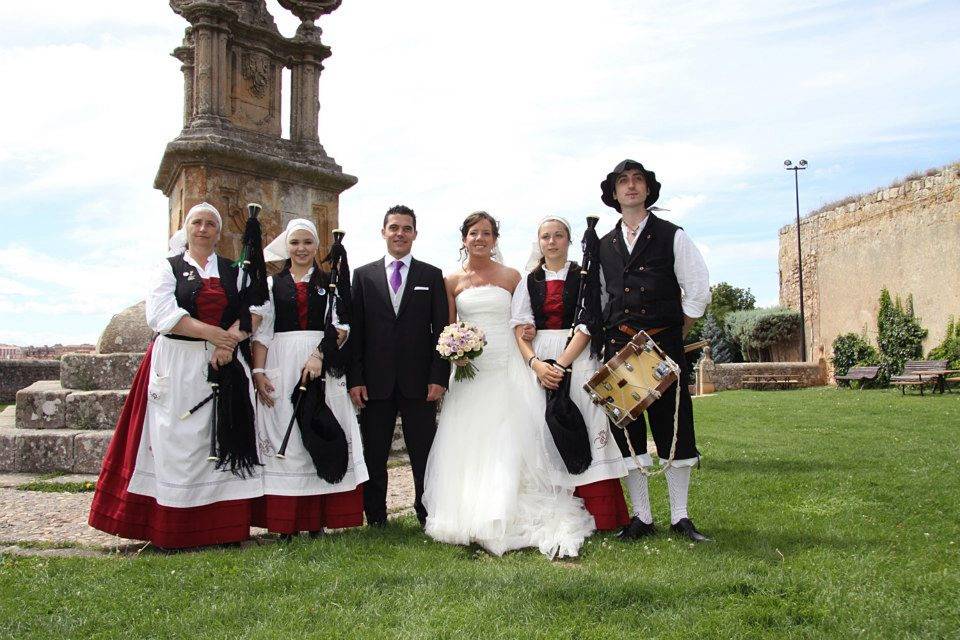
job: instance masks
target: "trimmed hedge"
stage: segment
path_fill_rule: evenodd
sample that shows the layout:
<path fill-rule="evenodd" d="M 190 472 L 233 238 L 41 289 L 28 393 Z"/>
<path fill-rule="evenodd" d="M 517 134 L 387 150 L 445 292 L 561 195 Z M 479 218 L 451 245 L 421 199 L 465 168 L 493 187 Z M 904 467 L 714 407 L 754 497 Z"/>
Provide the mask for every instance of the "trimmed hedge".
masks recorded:
<path fill-rule="evenodd" d="M 799 312 L 781 307 L 772 307 L 730 312 L 725 319 L 725 325 L 727 336 L 738 344 L 746 361 L 751 361 L 751 355 L 757 355 L 758 351 L 768 348 L 778 343 L 795 339 L 801 323 Z"/>

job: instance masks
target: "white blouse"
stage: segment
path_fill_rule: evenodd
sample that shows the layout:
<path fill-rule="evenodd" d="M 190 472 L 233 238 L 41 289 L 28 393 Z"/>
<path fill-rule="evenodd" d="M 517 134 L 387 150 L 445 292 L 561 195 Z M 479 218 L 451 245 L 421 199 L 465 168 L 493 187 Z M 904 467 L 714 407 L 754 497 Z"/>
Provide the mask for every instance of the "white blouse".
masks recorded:
<path fill-rule="evenodd" d="M 146 297 L 145 306 L 146 322 L 151 329 L 161 334 L 169 334 L 183 316 L 188 316 L 189 312 L 178 305 L 175 295 L 177 281 L 169 261 L 165 259 L 158 263 L 151 281 L 151 286 Z M 197 269 L 202 279 L 208 279 L 212 277 L 219 277 L 217 254 L 211 254 L 205 265 L 200 265 L 189 252 L 184 252 L 184 260 Z M 241 285 L 242 271 L 238 273 L 237 288 Z M 261 315 L 255 308 L 251 307 L 251 312 Z"/>
<path fill-rule="evenodd" d="M 251 339 L 269 348 L 275 334 L 274 330 L 275 324 L 275 307 L 273 301 L 273 276 L 268 278 L 269 297 L 265 304 L 258 307 L 251 307 L 251 312 L 261 316 L 262 320 L 258 329 L 253 335 Z M 334 305 L 333 314 L 333 323 L 336 328 L 347 331 L 349 337 L 349 325 L 341 324 L 340 325 L 335 306 Z M 315 268 L 311 267 L 307 272 L 299 281 L 302 282 L 309 282 Z M 323 300 L 326 301 L 326 291 Z"/>
<path fill-rule="evenodd" d="M 522 325 L 535 323 L 531 300 L 527 284 L 527 277 L 523 276 L 513 294 L 511 308 L 511 319 L 510 324 L 511 328 Z M 549 270 L 545 264 L 538 267 L 544 271 L 546 281 L 566 280 L 571 262 L 567 261 L 561 269 L 556 271 Z M 587 335 L 591 335 L 585 324 L 579 324 L 576 329 Z"/>

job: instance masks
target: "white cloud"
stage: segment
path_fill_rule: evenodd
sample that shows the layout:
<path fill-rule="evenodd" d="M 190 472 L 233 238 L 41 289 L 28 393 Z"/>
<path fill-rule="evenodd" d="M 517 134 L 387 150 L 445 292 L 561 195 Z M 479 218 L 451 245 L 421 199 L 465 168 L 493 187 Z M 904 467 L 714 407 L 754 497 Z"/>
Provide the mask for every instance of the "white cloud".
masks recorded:
<path fill-rule="evenodd" d="M 509 264 L 523 264 L 539 217 L 553 212 L 570 218 L 579 237 L 586 213 L 601 213 L 601 232 L 617 219 L 599 200 L 599 181 L 626 156 L 648 163 L 665 186 L 660 204 L 700 242 L 713 273 L 770 297 L 775 290 L 778 217 L 770 214 L 774 180 L 782 182 L 781 161 L 792 154 L 811 160 L 811 174 L 841 188 L 856 162 L 886 149 L 938 143 L 937 124 L 955 123 L 960 47 L 951 27 L 960 17 L 956 5 L 888 1 L 867 6 L 820 0 L 800 4 L 745 0 L 708 4 L 599 0 L 588 7 L 572 0 L 466 3 L 426 0 L 410 3 L 371 0 L 347 3 L 322 21 L 325 39 L 334 50 L 321 79 L 321 138 L 327 150 L 361 182 L 342 196 L 340 210 L 353 265 L 373 259 L 384 250 L 378 232 L 385 208 L 400 201 L 416 208 L 421 223 L 416 255 L 446 267 L 455 266 L 459 223 L 469 211 L 486 208 L 504 223 L 501 245 Z M 0 48 L 0 72 L 17 97 L 0 102 L 0 121 L 7 123 L 0 149 L 0 217 L 7 229 L 0 244 L 0 309 L 26 320 L 25 312 L 68 318 L 76 312 L 104 318 L 142 296 L 144 275 L 163 254 L 167 202 L 151 185 L 165 145 L 181 128 L 182 80 L 178 62 L 167 55 L 180 41 L 186 23 L 163 2 L 53 0 L 39 4 L 8 2 L 0 6 L 6 37 Z M 268 0 L 281 32 L 291 36 L 299 21 Z M 57 243 L 46 242 L 39 232 L 57 232 Z M 0 320 L 0 333 L 11 330 L 10 320 Z M 832 200 L 845 192 L 810 195 Z"/>

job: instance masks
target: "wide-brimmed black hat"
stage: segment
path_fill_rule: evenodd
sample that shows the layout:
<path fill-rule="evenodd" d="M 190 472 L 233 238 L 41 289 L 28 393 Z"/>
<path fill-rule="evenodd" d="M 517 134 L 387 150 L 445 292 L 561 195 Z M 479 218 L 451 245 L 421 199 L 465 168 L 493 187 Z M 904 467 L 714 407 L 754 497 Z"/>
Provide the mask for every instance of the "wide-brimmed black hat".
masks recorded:
<path fill-rule="evenodd" d="M 646 169 L 642 164 L 633 160 L 628 159 L 619 163 L 607 176 L 605 180 L 601 182 L 602 198 L 603 203 L 619 212 L 621 211 L 620 205 L 614 197 L 616 179 L 620 174 L 629 169 L 635 169 L 641 172 L 644 176 L 648 192 L 644 207 L 649 207 L 657 201 L 660 195 L 661 185 L 657 180 L 654 172 Z"/>

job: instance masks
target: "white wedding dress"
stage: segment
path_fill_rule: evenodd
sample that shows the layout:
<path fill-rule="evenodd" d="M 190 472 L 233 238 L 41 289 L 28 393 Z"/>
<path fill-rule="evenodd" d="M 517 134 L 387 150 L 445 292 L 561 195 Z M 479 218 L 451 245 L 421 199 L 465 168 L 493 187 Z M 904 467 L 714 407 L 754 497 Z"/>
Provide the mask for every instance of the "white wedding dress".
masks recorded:
<path fill-rule="evenodd" d="M 477 369 L 476 377 L 458 382 L 452 380 L 444 399 L 437 432 L 426 467 L 423 502 L 428 514 L 425 532 L 440 542 L 466 545 L 475 542 L 496 556 L 520 548 L 535 547 L 549 557 L 576 556 L 585 538 L 593 532 L 595 522 L 571 487 L 554 484 L 550 459 L 544 446 L 544 437 L 549 437 L 542 413 L 537 416 L 528 397 L 542 393 L 527 373 L 510 327 L 511 294 L 501 287 L 489 285 L 467 289 L 456 298 L 458 319 L 476 324 L 486 333 L 487 344 L 481 356 L 473 361 Z"/>

